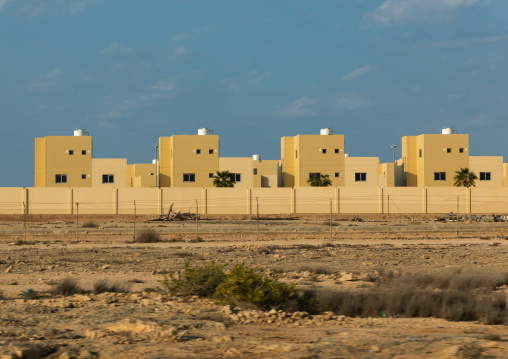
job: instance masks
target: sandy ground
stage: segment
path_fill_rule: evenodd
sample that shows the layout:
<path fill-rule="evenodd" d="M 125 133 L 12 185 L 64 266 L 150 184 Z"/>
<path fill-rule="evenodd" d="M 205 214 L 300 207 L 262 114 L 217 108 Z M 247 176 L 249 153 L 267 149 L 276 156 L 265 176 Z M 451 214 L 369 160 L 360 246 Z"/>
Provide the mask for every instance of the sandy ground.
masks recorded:
<path fill-rule="evenodd" d="M 437 272 L 450 268 L 475 269 L 495 272 L 506 271 L 508 227 L 503 223 L 460 223 L 457 237 L 457 223 L 435 222 L 436 216 L 410 218 L 405 216 L 391 217 L 389 224 L 383 216 L 363 216 L 360 223 L 352 217 L 334 218 L 332 230 L 324 223 L 330 217 L 311 215 L 294 219 L 269 217 L 261 220 L 259 237 L 255 217 L 212 218 L 198 223 L 198 234 L 202 241 L 194 243 L 196 224 L 192 222 L 151 222 L 149 217 L 137 218 L 136 231 L 151 227 L 161 233 L 164 242 L 145 244 L 132 243 L 134 224 L 131 218 L 108 216 L 81 218 L 82 222 L 95 221 L 99 228 L 76 228 L 75 217 L 45 216 L 28 218 L 26 238 L 23 216 L 0 217 L 0 291 L 3 295 L 0 305 L 0 358 L 312 358 L 504 358 L 508 357 L 508 328 L 503 325 L 485 325 L 474 322 L 452 322 L 431 318 L 349 318 L 328 313 L 316 316 L 298 315 L 274 311 L 264 312 L 243 308 L 218 306 L 207 300 L 166 296 L 155 290 L 168 268 L 181 269 L 186 259 L 197 265 L 212 260 L 228 263 L 242 263 L 250 267 L 258 267 L 269 273 L 286 273 L 284 280 L 295 283 L 299 287 L 338 287 L 352 290 L 366 283 L 364 279 L 380 270 Z M 129 288 L 127 293 L 86 294 L 64 297 L 51 295 L 50 290 L 58 281 L 70 277 L 78 280 L 81 287 L 89 291 L 102 278 Z M 31 288 L 39 294 L 39 299 L 24 299 L 22 293 Z M 326 268 L 327 274 L 312 274 L 312 268 Z M 340 280 L 345 274 L 353 280 Z"/>

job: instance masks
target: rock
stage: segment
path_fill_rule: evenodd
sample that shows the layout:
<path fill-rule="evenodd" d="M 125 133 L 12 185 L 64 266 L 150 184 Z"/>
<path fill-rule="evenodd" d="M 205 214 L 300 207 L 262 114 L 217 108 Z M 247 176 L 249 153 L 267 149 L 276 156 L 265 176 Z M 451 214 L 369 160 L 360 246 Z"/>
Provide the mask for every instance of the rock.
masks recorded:
<path fill-rule="evenodd" d="M 110 268 L 110 266 L 108 265 L 104 265 L 100 268 L 103 270 L 106 270 Z"/>
<path fill-rule="evenodd" d="M 84 302 L 91 301 L 91 298 L 89 296 L 85 295 L 80 295 L 78 294 L 71 298 L 72 301 L 77 302 Z"/>
<path fill-rule="evenodd" d="M 37 359 L 41 358 L 41 350 L 37 348 L 26 348 L 22 349 L 16 349 L 15 351 L 15 355 L 20 358 L 23 359 Z"/>
<path fill-rule="evenodd" d="M 5 273 L 9 273 L 12 272 L 12 268 L 13 270 L 12 266 L 9 266 L 5 271 Z"/>
<path fill-rule="evenodd" d="M 346 273 L 342 275 L 339 279 L 340 282 L 348 281 L 352 281 L 353 279 L 353 274 L 351 273 Z"/>

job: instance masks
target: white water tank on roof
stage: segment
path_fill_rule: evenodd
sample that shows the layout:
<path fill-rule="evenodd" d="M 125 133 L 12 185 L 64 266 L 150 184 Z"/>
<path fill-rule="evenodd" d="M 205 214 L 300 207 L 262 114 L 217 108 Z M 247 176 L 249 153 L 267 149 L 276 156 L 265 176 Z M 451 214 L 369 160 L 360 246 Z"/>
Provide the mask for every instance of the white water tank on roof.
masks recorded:
<path fill-rule="evenodd" d="M 254 154 L 252 157 L 253 160 L 256 161 L 260 161 L 260 155 L 258 154 Z"/>
<path fill-rule="evenodd" d="M 349 153 L 345 153 L 344 157 L 345 156 L 346 157 L 350 157 L 350 154 Z"/>
<path fill-rule="evenodd" d="M 153 159 L 152 162 L 152 164 L 155 164 L 153 165 L 157 164 L 157 160 L 155 159 Z"/>
<path fill-rule="evenodd" d="M 443 128 L 442 130 L 442 134 L 453 134 L 454 131 L 453 128 L 447 127 L 449 128 Z"/>
<path fill-rule="evenodd" d="M 199 129 L 198 130 L 198 135 L 208 135 L 210 132 L 211 131 L 207 128 L 201 128 Z"/>
<path fill-rule="evenodd" d="M 87 132 L 83 129 L 75 129 L 74 132 L 74 136 L 85 136 L 85 132 Z"/>
<path fill-rule="evenodd" d="M 329 128 L 322 128 L 320 131 L 320 135 L 330 135 L 332 134 L 332 130 Z"/>

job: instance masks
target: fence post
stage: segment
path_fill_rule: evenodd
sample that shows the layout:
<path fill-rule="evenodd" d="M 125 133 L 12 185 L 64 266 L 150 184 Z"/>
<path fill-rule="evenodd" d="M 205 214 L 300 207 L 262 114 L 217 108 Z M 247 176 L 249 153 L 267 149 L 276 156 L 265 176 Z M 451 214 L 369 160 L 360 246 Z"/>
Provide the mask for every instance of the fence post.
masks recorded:
<path fill-rule="evenodd" d="M 133 202 L 134 206 L 134 210 L 133 227 L 133 240 L 135 240 L 136 236 L 136 204 L 135 199 Z"/>
<path fill-rule="evenodd" d="M 76 241 L 78 241 L 79 237 L 79 204 L 80 203 L 76 202 Z"/>
<path fill-rule="evenodd" d="M 456 238 L 459 238 L 459 194 L 457 197 L 457 205 L 456 222 Z"/>
<path fill-rule="evenodd" d="M 257 238 L 259 242 L 259 204 L 258 197 L 256 197 L 256 203 L 257 219 Z"/>
<path fill-rule="evenodd" d="M 387 199 L 387 224 L 388 236 L 388 240 L 390 237 L 390 199 L 388 194 Z"/>
<path fill-rule="evenodd" d="M 199 238 L 198 233 L 198 225 L 199 211 L 198 202 L 196 199 L 196 239 L 198 239 Z"/>

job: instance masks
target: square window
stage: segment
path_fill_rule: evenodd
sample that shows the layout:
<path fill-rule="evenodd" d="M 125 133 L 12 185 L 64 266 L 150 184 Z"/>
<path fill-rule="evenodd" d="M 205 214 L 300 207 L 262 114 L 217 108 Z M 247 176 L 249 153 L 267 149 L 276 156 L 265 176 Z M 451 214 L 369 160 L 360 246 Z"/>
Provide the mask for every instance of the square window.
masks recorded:
<path fill-rule="evenodd" d="M 339 173 L 335 173 L 335 177 L 339 177 Z"/>
<path fill-rule="evenodd" d="M 257 168 L 254 168 L 253 171 L 253 175 L 257 175 Z"/>
<path fill-rule="evenodd" d="M 184 173 L 183 176 L 183 182 L 195 182 L 195 174 L 193 173 Z"/>
<path fill-rule="evenodd" d="M 73 150 L 69 150 L 69 155 L 73 155 L 74 153 L 74 151 Z"/>
<path fill-rule="evenodd" d="M 325 154 L 327 153 L 327 149 L 322 149 L 322 153 Z"/>
<path fill-rule="evenodd" d="M 86 155 L 86 150 L 82 150 L 82 155 Z"/>
<path fill-rule="evenodd" d="M 335 154 L 338 154 L 340 151 L 340 149 L 335 149 Z"/>
<path fill-rule="evenodd" d="M 84 179 L 86 179 L 86 174 L 82 174 L 81 178 Z"/>
<path fill-rule="evenodd" d="M 446 151 L 447 153 L 451 153 L 451 148 L 447 148 Z"/>
<path fill-rule="evenodd" d="M 103 174 L 102 177 L 102 182 L 103 184 L 110 183 L 114 183 L 114 175 L 108 174 Z"/>
<path fill-rule="evenodd" d="M 366 182 L 366 173 L 355 173 L 355 182 Z"/>
<path fill-rule="evenodd" d="M 459 153 L 463 153 L 464 152 L 464 148 L 459 148 Z"/>
<path fill-rule="evenodd" d="M 209 173 L 209 178 L 213 178 L 214 176 L 214 174 L 213 173 Z"/>
<path fill-rule="evenodd" d="M 491 179 L 491 172 L 480 172 L 480 181 L 490 181 Z"/>
<path fill-rule="evenodd" d="M 435 172 L 434 175 L 434 180 L 437 181 L 446 181 L 446 172 Z"/>
<path fill-rule="evenodd" d="M 239 173 L 231 173 L 230 176 L 230 181 L 237 183 L 235 182 L 241 182 L 241 174 Z"/>
<path fill-rule="evenodd" d="M 213 149 L 209 149 L 209 154 L 213 154 L 214 152 L 214 150 Z"/>
<path fill-rule="evenodd" d="M 197 149 L 196 152 L 196 154 L 201 154 L 201 149 Z"/>
<path fill-rule="evenodd" d="M 55 183 L 67 183 L 67 175 L 63 174 L 56 174 L 55 177 Z"/>
<path fill-rule="evenodd" d="M 309 179 L 312 179 L 314 177 L 320 177 L 321 173 L 309 173 Z"/>

